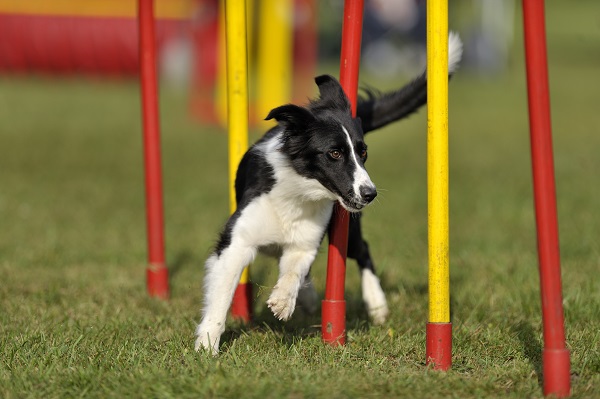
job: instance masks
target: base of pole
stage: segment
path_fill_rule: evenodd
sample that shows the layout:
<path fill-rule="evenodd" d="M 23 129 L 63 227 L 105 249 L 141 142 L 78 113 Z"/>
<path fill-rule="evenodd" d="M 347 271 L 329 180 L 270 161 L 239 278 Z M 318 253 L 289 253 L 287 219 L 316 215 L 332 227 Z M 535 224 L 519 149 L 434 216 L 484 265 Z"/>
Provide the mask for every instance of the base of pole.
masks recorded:
<path fill-rule="evenodd" d="M 231 310 L 231 314 L 234 319 L 241 322 L 245 323 L 249 323 L 252 318 L 252 287 L 251 283 L 239 283 L 234 293 Z"/>
<path fill-rule="evenodd" d="M 169 294 L 168 270 L 164 264 L 155 264 L 149 266 L 146 273 L 147 281 L 147 288 L 148 294 L 152 297 L 156 297 L 160 299 L 168 299 Z"/>
<path fill-rule="evenodd" d="M 568 349 L 543 349 L 543 390 L 545 396 L 552 395 L 559 398 L 568 397 L 570 396 L 570 355 Z"/>
<path fill-rule="evenodd" d="M 452 323 L 432 323 L 428 322 L 426 328 L 426 364 L 432 366 L 434 370 L 446 371 L 450 369 L 452 361 Z"/>
<path fill-rule="evenodd" d="M 333 346 L 345 345 L 346 331 L 345 319 L 346 313 L 346 300 L 322 300 L 322 339 L 324 343 L 327 343 Z"/>

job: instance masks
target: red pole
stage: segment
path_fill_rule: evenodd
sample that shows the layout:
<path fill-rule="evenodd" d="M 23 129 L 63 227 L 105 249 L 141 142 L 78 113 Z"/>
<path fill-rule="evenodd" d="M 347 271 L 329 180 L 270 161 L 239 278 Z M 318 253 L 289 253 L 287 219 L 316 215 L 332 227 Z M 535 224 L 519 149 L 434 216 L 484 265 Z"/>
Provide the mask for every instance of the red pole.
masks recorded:
<path fill-rule="evenodd" d="M 568 397 L 570 393 L 570 367 L 569 352 L 565 346 L 564 319 L 563 314 L 558 232 L 551 127 L 544 11 L 544 0 L 523 0 L 524 29 L 529 108 L 531 149 L 538 246 L 539 269 L 542 304 L 544 341 L 543 360 L 544 395 L 553 395 L 559 397 Z"/>
<path fill-rule="evenodd" d="M 163 232 L 164 227 L 163 212 L 160 143 L 159 112 L 158 108 L 155 39 L 155 26 L 153 4 L 153 0 L 138 0 L 139 43 L 141 96 L 143 123 L 145 178 L 148 258 L 147 279 L 147 288 L 149 295 L 165 299 L 169 296 L 168 277 L 168 271 L 165 265 L 164 237 Z"/>
<path fill-rule="evenodd" d="M 345 345 L 345 321 L 346 305 L 344 297 L 345 285 L 346 257 L 347 251 L 349 214 L 342 207 L 336 204 L 334 209 L 330 233 L 325 298 L 322 302 L 322 337 L 323 341 L 332 345 Z M 342 30 L 342 43 L 340 65 L 340 82 L 352 105 L 352 115 L 356 116 L 356 108 L 363 16 L 364 0 L 346 0 L 344 6 L 344 18 Z"/>

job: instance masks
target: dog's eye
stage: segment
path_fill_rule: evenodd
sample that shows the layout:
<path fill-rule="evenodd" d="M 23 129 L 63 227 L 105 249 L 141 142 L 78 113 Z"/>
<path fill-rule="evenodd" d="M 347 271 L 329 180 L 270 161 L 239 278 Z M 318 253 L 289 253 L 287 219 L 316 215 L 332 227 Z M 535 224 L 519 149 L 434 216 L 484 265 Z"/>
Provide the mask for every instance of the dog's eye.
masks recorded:
<path fill-rule="evenodd" d="M 330 157 L 334 159 L 338 159 L 342 158 L 342 152 L 339 150 L 332 150 L 328 153 Z"/>
<path fill-rule="evenodd" d="M 365 161 L 367 157 L 367 150 L 365 149 L 363 149 L 360 154 L 360 156 L 364 163 L 364 159 Z"/>

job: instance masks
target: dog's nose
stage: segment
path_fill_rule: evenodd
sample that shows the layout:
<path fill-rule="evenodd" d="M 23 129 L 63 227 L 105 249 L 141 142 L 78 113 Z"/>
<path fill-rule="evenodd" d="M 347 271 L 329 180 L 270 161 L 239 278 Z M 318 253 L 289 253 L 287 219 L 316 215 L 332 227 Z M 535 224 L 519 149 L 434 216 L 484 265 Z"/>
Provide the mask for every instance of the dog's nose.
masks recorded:
<path fill-rule="evenodd" d="M 375 187 L 373 186 L 361 186 L 359 190 L 360 192 L 361 198 L 368 203 L 370 203 L 377 195 L 377 191 Z"/>

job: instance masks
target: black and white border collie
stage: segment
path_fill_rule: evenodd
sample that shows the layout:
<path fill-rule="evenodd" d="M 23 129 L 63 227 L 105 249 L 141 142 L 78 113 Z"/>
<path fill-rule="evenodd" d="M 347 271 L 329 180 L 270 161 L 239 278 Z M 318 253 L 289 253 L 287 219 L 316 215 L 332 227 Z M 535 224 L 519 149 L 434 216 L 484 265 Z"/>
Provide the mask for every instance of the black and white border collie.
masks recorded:
<path fill-rule="evenodd" d="M 359 99 L 356 118 L 352 118 L 350 102 L 336 79 L 326 74 L 315 79 L 321 96 L 304 107 L 290 104 L 273 109 L 265 119 L 279 122 L 247 151 L 239 165 L 235 183 L 237 209 L 228 220 L 213 252 L 206 262 L 204 305 L 201 322 L 196 329 L 196 350 L 203 348 L 217 355 L 220 338 L 225 328 L 226 317 L 243 268 L 252 262 L 259 250 L 279 257 L 279 277 L 266 304 L 278 319 L 287 320 L 292 316 L 298 299 L 307 307 L 316 308 L 316 295 L 307 275 L 327 230 L 335 201 L 355 215 L 376 198 L 377 190 L 364 166 L 367 156 L 364 134 L 407 116 L 426 103 L 427 91 L 426 72 L 398 90 L 383 94 L 367 90 L 367 97 Z M 350 217 L 348 257 L 356 259 L 361 271 L 363 298 L 370 316 L 375 324 L 383 324 L 388 314 L 388 307 L 366 243 L 361 234 L 360 217 Z M 449 72 L 456 70 L 462 54 L 462 43 L 456 34 L 449 34 Z"/>

